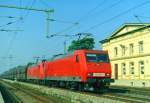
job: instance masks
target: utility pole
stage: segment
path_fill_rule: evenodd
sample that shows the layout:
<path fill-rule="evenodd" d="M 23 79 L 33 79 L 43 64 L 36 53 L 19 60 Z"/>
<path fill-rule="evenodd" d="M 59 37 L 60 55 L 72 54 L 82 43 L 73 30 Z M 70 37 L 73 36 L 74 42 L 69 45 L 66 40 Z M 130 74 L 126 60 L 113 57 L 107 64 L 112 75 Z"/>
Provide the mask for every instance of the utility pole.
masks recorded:
<path fill-rule="evenodd" d="M 67 41 L 65 39 L 64 44 L 64 54 L 67 54 L 67 47 L 66 43 Z"/>
<path fill-rule="evenodd" d="M 46 38 L 49 34 L 49 25 L 50 13 L 54 12 L 54 10 L 52 9 L 38 9 L 25 7 L 12 6 L 6 5 L 0 5 L 0 8 L 7 8 L 14 9 L 27 10 L 39 12 L 43 12 L 46 13 L 47 16 L 46 21 Z"/>
<path fill-rule="evenodd" d="M 13 57 L 14 59 L 13 55 L 9 55 L 9 57 L 8 58 L 10 62 L 8 63 L 10 63 L 9 66 L 11 67 L 13 63 Z"/>

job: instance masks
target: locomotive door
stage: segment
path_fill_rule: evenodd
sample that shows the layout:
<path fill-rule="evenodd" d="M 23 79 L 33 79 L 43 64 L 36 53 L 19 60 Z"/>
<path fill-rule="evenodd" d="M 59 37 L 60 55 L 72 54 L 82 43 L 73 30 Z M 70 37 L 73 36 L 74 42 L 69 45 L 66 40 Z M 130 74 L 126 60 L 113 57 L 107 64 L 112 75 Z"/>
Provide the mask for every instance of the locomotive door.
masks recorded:
<path fill-rule="evenodd" d="M 117 81 L 118 77 L 118 64 L 115 64 L 114 67 L 114 72 L 115 78 Z"/>

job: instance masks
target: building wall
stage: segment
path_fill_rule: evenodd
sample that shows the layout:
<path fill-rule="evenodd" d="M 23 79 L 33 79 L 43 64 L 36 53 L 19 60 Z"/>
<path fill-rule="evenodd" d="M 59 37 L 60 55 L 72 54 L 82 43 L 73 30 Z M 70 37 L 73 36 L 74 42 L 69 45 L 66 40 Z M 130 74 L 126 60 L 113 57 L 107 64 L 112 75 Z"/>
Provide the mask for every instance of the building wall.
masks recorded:
<path fill-rule="evenodd" d="M 140 31 L 129 34 L 125 36 L 120 37 L 113 39 L 108 42 L 102 44 L 102 49 L 104 50 L 108 50 L 109 55 L 111 63 L 112 69 L 112 78 L 119 79 L 133 80 L 137 80 L 141 79 L 150 80 L 150 31 L 147 29 Z M 118 64 L 118 76 L 114 74 L 116 73 L 115 68 L 115 64 Z M 122 63 L 125 63 L 125 69 L 127 70 L 124 70 L 126 73 L 127 74 L 123 74 L 123 71 Z M 139 50 L 141 44 L 143 41 L 143 51 L 141 53 Z M 143 68 L 143 64 L 144 63 L 144 66 L 143 73 L 141 73 L 140 63 L 141 64 Z M 130 51 L 132 51 L 130 45 L 131 44 L 133 44 L 133 53 Z M 115 55 L 115 48 L 117 48 L 117 55 Z M 125 52 L 123 56 L 123 51 L 122 51 L 124 48 Z M 132 61 L 134 64 L 135 65 L 131 66 L 132 62 L 131 64 Z M 130 73 L 132 72 L 132 70 L 134 71 L 134 73 Z M 133 67 L 134 69 L 132 69 L 130 68 Z M 116 78 L 117 77 L 119 78 Z"/>

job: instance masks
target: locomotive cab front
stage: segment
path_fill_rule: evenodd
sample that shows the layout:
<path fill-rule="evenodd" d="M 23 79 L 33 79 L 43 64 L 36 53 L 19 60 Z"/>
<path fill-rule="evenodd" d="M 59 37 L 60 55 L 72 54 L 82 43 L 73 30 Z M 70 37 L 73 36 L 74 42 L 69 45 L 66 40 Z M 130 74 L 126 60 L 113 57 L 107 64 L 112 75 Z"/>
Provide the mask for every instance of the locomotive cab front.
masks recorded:
<path fill-rule="evenodd" d="M 82 54 L 84 58 L 79 58 L 86 62 L 83 62 L 80 64 L 84 65 L 83 68 L 86 71 L 82 74 L 85 74 L 84 78 L 83 78 L 85 83 L 87 84 L 85 85 L 91 86 L 89 85 L 93 86 L 94 85 L 96 89 L 100 87 L 108 87 L 111 82 L 115 82 L 113 81 L 115 80 L 111 79 L 111 66 L 109 58 L 108 53 L 107 51 L 103 51 L 97 50 L 98 51 L 92 50 L 86 50 L 82 52 L 84 54 Z"/>
<path fill-rule="evenodd" d="M 87 76 L 93 78 L 111 78 L 111 69 L 109 59 L 108 54 L 104 53 L 94 53 L 96 54 L 92 53 L 87 53 L 85 54 L 86 58 L 87 70 Z"/>

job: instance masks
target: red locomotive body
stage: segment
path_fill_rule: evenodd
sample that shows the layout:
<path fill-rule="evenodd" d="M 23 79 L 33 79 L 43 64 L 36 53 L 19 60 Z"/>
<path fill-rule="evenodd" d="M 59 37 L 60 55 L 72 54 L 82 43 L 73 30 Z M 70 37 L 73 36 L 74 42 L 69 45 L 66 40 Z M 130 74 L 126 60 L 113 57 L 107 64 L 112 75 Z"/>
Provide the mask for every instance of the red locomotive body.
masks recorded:
<path fill-rule="evenodd" d="M 36 79 L 40 80 L 44 79 L 44 70 L 43 63 L 40 63 L 36 65 L 32 65 L 28 67 L 27 72 L 27 79 Z"/>
<path fill-rule="evenodd" d="M 28 68 L 27 73 L 27 78 L 30 79 L 37 79 L 45 81 L 49 84 L 56 84 L 62 86 L 71 86 L 73 83 L 73 86 L 78 87 L 76 88 L 83 87 L 83 89 L 86 85 L 86 88 L 94 87 L 94 89 L 96 88 L 104 87 L 114 80 L 111 79 L 111 68 L 107 51 L 93 50 L 76 50 L 73 55 L 68 55 L 62 58 L 56 59 L 55 60 L 42 62 L 35 66 L 31 67 Z"/>
<path fill-rule="evenodd" d="M 88 78 L 111 78 L 111 68 L 109 60 L 107 51 L 103 51 L 87 50 L 76 50 L 74 54 L 57 60 L 52 61 L 47 63 L 46 72 L 46 78 L 50 78 L 56 79 L 54 78 L 60 79 L 64 78 L 64 80 L 70 80 L 74 81 L 74 80 L 86 82 Z"/>

